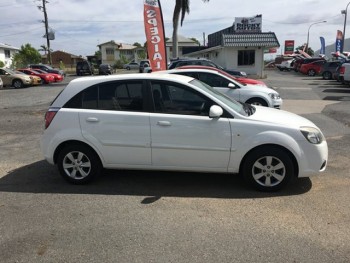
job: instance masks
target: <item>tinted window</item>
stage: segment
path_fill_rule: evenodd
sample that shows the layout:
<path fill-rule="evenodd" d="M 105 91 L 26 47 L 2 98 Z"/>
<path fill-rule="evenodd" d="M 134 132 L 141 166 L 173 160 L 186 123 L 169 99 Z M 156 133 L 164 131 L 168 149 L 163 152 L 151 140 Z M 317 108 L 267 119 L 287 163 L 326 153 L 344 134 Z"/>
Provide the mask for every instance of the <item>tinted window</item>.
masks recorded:
<path fill-rule="evenodd" d="M 210 100 L 196 91 L 184 86 L 172 83 L 152 81 L 152 91 L 155 110 L 157 112 L 169 114 L 195 115 L 208 116 L 209 112 L 209 109 L 214 103 Z"/>
<path fill-rule="evenodd" d="M 228 80 L 218 75 L 210 73 L 199 73 L 199 79 L 210 86 L 215 87 L 228 87 L 228 84 L 231 82 Z"/>
<path fill-rule="evenodd" d="M 93 86 L 86 89 L 75 96 L 63 107 L 67 108 L 76 108 L 91 109 L 108 110 L 131 111 L 144 111 L 144 104 L 142 87 L 143 87 L 142 81 L 131 81 L 127 82 L 119 82 L 103 83 L 99 85 Z"/>
<path fill-rule="evenodd" d="M 255 50 L 239 50 L 238 53 L 238 66 L 253 65 L 255 64 Z"/>

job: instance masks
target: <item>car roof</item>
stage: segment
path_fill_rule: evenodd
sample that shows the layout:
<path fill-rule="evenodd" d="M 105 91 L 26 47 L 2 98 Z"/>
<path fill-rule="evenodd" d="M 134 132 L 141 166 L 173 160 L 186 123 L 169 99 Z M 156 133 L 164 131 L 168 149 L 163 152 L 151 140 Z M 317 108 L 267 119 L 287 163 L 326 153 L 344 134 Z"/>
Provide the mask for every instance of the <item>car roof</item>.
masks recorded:
<path fill-rule="evenodd" d="M 185 84 L 194 79 L 188 76 L 168 74 L 156 74 L 156 72 L 152 74 L 139 73 L 129 74 L 124 74 L 104 76 L 94 76 L 74 79 L 67 85 L 51 106 L 52 107 L 61 107 L 70 99 L 78 93 L 86 88 L 97 84 L 114 81 L 123 80 L 156 80 L 173 81 Z"/>

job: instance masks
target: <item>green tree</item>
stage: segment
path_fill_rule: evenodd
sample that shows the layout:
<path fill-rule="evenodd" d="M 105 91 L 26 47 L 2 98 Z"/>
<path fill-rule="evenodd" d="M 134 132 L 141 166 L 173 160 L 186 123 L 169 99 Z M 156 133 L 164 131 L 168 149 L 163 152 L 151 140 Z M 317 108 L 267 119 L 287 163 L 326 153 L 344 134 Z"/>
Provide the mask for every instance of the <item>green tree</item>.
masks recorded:
<path fill-rule="evenodd" d="M 185 16 L 186 13 L 189 13 L 190 9 L 189 7 L 190 1 L 191 0 L 176 0 L 175 6 L 173 14 L 173 22 L 172 49 L 172 57 L 177 59 L 178 55 L 178 40 L 177 36 L 179 21 L 181 21 L 181 25 L 182 26 Z M 204 2 L 209 2 L 209 0 L 201 0 Z M 181 16 L 181 20 L 180 19 L 180 14 Z"/>
<path fill-rule="evenodd" d="M 0 68 L 4 67 L 5 65 L 5 63 L 4 62 L 0 60 Z"/>
<path fill-rule="evenodd" d="M 198 41 L 197 39 L 193 37 L 189 39 L 193 40 L 199 47 L 200 45 L 199 39 Z"/>
<path fill-rule="evenodd" d="M 41 45 L 39 50 L 38 48 L 38 51 L 43 51 L 45 55 L 47 54 L 48 50 L 47 46 L 43 45 Z M 50 51 L 53 51 L 51 48 Z"/>
<path fill-rule="evenodd" d="M 139 47 L 143 47 L 142 46 L 140 43 L 136 42 L 132 44 L 134 45 L 133 46 Z"/>
<path fill-rule="evenodd" d="M 21 46 L 21 48 L 19 52 L 14 55 L 13 60 L 13 66 L 16 68 L 23 67 L 27 67 L 29 63 L 30 64 L 34 64 L 42 62 L 41 61 L 41 56 L 39 52 L 28 43 L 26 44 Z"/>

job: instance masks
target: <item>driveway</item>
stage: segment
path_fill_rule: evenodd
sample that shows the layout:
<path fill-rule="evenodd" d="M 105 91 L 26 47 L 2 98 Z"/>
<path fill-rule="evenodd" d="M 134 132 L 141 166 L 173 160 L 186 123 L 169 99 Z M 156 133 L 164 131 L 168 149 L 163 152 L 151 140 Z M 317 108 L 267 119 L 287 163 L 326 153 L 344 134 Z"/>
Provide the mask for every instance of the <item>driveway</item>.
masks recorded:
<path fill-rule="evenodd" d="M 318 176 L 294 181 L 287 190 L 275 193 L 260 193 L 247 188 L 239 176 L 209 174 L 118 170 L 105 172 L 101 178 L 92 184 L 83 186 L 70 185 L 61 179 L 56 168 L 45 162 L 39 149 L 39 140 L 44 124 L 44 114 L 51 100 L 63 89 L 64 85 L 49 85 L 16 90 L 12 89 L 0 90 L 0 246 L 1 262 L 192 262 L 350 262 L 350 194 L 350 155 L 349 101 L 345 99 L 350 89 L 335 82 L 323 81 L 319 78 L 310 78 L 290 72 L 268 71 L 268 78 L 264 80 L 279 91 L 285 102 L 282 109 L 293 111 L 312 120 L 323 130 L 329 145 L 329 162 L 326 172 Z"/>

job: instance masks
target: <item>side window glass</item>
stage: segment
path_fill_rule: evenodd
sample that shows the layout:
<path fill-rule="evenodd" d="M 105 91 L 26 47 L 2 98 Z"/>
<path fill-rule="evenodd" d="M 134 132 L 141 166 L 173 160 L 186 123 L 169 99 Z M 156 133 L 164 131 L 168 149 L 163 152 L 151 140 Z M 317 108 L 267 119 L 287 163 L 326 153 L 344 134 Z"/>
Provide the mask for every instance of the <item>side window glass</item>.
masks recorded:
<path fill-rule="evenodd" d="M 99 85 L 93 86 L 86 89 L 75 96 L 69 101 L 65 104 L 64 108 L 71 108 L 94 109 L 104 110 L 127 111 L 144 111 L 143 94 L 142 89 L 143 85 L 142 81 L 132 81 L 130 82 L 119 82 L 103 83 Z"/>
<path fill-rule="evenodd" d="M 210 100 L 201 94 L 194 90 L 189 89 L 189 88 L 175 83 L 161 82 L 152 82 L 152 91 L 155 111 L 157 112 L 169 114 L 192 115 L 204 116 L 208 116 L 209 112 L 209 109 L 214 103 Z"/>
<path fill-rule="evenodd" d="M 97 86 L 93 86 L 83 91 L 82 96 L 82 108 L 87 109 L 97 109 L 98 88 Z"/>
<path fill-rule="evenodd" d="M 142 90 L 143 85 L 142 81 L 132 81 L 128 82 L 118 82 L 102 84 L 99 87 L 99 103 L 98 108 L 102 110 L 108 110 L 131 111 L 144 111 L 143 95 Z"/>
<path fill-rule="evenodd" d="M 199 80 L 200 80 L 205 83 L 213 87 L 228 87 L 228 85 L 230 82 L 226 79 L 220 76 L 215 74 L 205 73 L 199 73 Z"/>

